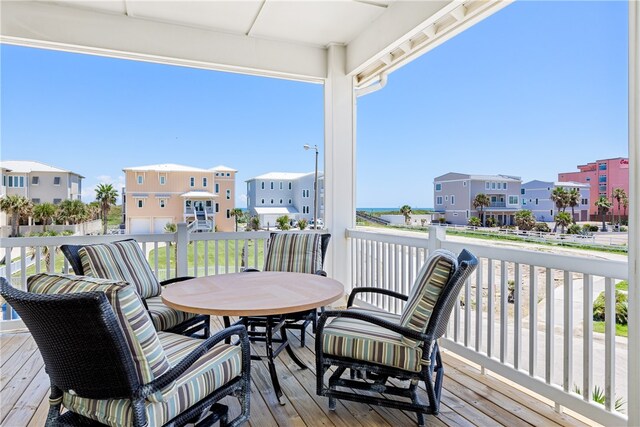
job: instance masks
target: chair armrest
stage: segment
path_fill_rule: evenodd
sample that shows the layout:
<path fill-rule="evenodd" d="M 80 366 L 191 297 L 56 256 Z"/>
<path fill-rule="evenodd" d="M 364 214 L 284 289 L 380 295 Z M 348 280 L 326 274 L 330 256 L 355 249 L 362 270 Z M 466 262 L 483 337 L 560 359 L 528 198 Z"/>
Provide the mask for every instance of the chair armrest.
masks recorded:
<path fill-rule="evenodd" d="M 313 274 L 319 275 L 325 277 L 327 277 L 327 273 L 323 270 L 318 270 Z"/>
<path fill-rule="evenodd" d="M 369 292 L 377 293 L 389 296 L 400 299 L 404 301 L 408 301 L 408 296 L 389 290 L 373 287 L 358 287 L 353 289 L 348 298 L 347 307 L 351 307 L 355 298 L 356 294 L 360 293 Z"/>
<path fill-rule="evenodd" d="M 234 325 L 219 332 L 207 339 L 183 359 L 179 363 L 164 374 L 152 381 L 142 386 L 138 392 L 136 397 L 145 398 L 150 395 L 159 391 L 177 379 L 213 347 L 218 344 L 235 335 L 239 336 L 239 342 L 241 349 L 243 361 L 250 361 L 250 351 L 248 334 L 244 325 Z"/>
<path fill-rule="evenodd" d="M 165 280 L 160 282 L 160 285 L 164 287 L 173 283 L 179 282 L 195 278 L 192 276 L 185 276 L 183 277 L 178 277 L 170 279 Z"/>
<path fill-rule="evenodd" d="M 429 343 L 433 340 L 433 336 L 422 333 L 416 331 L 366 313 L 347 310 L 335 310 L 331 311 L 324 311 L 320 316 L 318 323 L 316 337 L 316 342 L 318 343 L 322 342 L 321 336 L 323 332 L 326 321 L 330 318 L 349 318 L 361 320 L 384 328 L 402 335 L 408 338 Z"/>
<path fill-rule="evenodd" d="M 241 272 L 259 272 L 261 271 L 255 268 L 249 267 L 242 269 Z"/>

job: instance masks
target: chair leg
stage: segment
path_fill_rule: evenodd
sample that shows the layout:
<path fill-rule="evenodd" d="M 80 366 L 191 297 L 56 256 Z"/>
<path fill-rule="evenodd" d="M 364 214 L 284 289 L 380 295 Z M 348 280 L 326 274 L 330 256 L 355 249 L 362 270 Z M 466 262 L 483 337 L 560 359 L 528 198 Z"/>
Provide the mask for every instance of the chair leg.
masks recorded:
<path fill-rule="evenodd" d="M 49 397 L 49 401 L 50 407 L 45 424 L 46 427 L 53 426 L 58 426 L 58 417 L 60 416 L 61 406 L 63 395 L 62 391 L 55 385 L 51 384 L 51 393 Z"/>
<path fill-rule="evenodd" d="M 133 426 L 136 427 L 144 427 L 148 426 L 148 421 L 147 421 L 145 408 L 144 399 L 133 399 L 132 402 Z"/>
<path fill-rule="evenodd" d="M 305 347 L 306 328 L 306 324 L 307 323 L 303 324 L 300 330 L 300 347 Z"/>

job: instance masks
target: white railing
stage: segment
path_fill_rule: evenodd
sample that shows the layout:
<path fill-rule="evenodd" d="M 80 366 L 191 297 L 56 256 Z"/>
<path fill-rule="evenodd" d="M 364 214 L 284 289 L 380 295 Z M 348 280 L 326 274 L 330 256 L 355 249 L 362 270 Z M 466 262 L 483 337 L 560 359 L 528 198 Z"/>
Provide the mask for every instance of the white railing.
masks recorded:
<path fill-rule="evenodd" d="M 0 239 L 0 248 L 12 262 L 5 266 L 4 276 L 17 288 L 26 289 L 27 276 L 42 272 L 73 273 L 70 265 L 59 250 L 62 244 L 81 245 L 111 242 L 133 237 L 140 245 L 158 279 L 163 280 L 180 276 L 199 276 L 237 272 L 244 267 L 262 268 L 263 256 L 270 233 L 266 231 L 229 233 L 188 233 L 186 224 L 179 224 L 177 233 L 129 235 L 71 236 L 10 238 Z M 11 307 L 6 306 L 0 317 L 0 331 L 22 327 L 21 320 L 15 319 Z"/>
<path fill-rule="evenodd" d="M 443 229 L 433 226 L 428 237 L 411 237 L 380 232 L 347 230 L 352 256 L 352 286 L 375 286 L 407 294 L 419 269 L 430 251 L 441 247 L 457 253 L 466 248 L 477 256 L 480 262 L 477 270 L 467 282 L 453 312 L 448 331 L 440 343 L 442 347 L 555 402 L 557 410 L 566 407 L 604 425 L 626 425 L 626 415 L 615 410 L 616 398 L 624 400 L 624 410 L 634 403 L 627 401 L 627 339 L 615 336 L 615 283 L 628 277 L 627 262 L 537 252 L 500 246 L 500 242 L 480 244 L 447 241 Z M 593 332 L 592 308 L 594 296 L 604 290 L 606 313 L 604 333 Z M 403 304 L 388 297 L 366 295 L 364 302 L 398 314 Z M 605 392 L 605 405 L 593 403 L 591 394 L 596 386 Z"/>

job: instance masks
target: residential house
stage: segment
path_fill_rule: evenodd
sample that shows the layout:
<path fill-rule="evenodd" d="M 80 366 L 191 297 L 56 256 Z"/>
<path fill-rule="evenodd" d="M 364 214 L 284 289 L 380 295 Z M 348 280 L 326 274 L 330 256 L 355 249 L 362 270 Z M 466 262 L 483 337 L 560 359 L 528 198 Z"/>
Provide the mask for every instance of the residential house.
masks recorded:
<path fill-rule="evenodd" d="M 589 217 L 590 201 L 590 185 L 576 182 L 550 182 L 537 180 L 533 180 L 521 185 L 521 208 L 531 210 L 537 221 L 549 222 L 553 221 L 558 212 L 556 205 L 551 199 L 551 195 L 555 188 L 562 188 L 567 191 L 576 188 L 580 193 L 580 200 L 578 205 L 574 207 L 574 220 L 579 221 L 588 221 Z M 571 208 L 567 207 L 566 212 L 571 212 Z"/>
<path fill-rule="evenodd" d="M 618 210 L 618 203 L 612 198 L 614 188 L 622 188 L 628 196 L 629 194 L 629 159 L 621 157 L 599 160 L 582 165 L 578 165 L 579 172 L 567 172 L 558 174 L 558 181 L 569 181 L 585 183 L 590 186 L 590 199 L 592 203 L 589 207 L 589 214 L 595 217 L 598 213 L 598 208 L 594 205 L 600 196 L 606 196 L 612 203 L 612 208 L 611 212 L 615 215 L 627 215 L 629 211 L 622 206 Z"/>
<path fill-rule="evenodd" d="M 0 166 L 0 197 L 7 195 L 6 188 L 6 176 L 9 170 L 3 166 Z M 0 227 L 7 225 L 7 216 L 6 212 L 0 210 Z"/>
<path fill-rule="evenodd" d="M 217 231 L 234 231 L 234 220 L 230 214 L 235 204 L 235 170 L 224 167 L 206 169 L 174 164 L 159 164 L 125 168 L 125 188 L 123 194 L 124 222 L 127 232 L 134 234 L 163 233 L 167 223 L 190 222 L 195 220 L 197 211 L 202 212 L 204 217 L 213 222 Z"/>
<path fill-rule="evenodd" d="M 493 217 L 498 225 L 515 225 L 515 212 L 520 209 L 520 199 L 521 181 L 520 177 L 504 175 L 474 175 L 450 172 L 434 179 L 434 219 L 444 218 L 447 223 L 462 225 L 466 225 L 472 216 L 479 216 L 478 212 L 473 206 L 473 201 L 478 194 L 486 194 L 490 200 L 490 205 L 483 210 L 487 218 Z"/>
<path fill-rule="evenodd" d="M 303 219 L 312 220 L 314 216 L 314 188 L 315 172 L 303 173 L 271 172 L 247 180 L 247 205 L 250 215 L 260 217 L 260 223 L 263 227 L 274 226 L 278 217 L 288 215 L 290 219 L 295 220 Z M 318 192 L 318 218 L 324 218 L 324 174 L 319 171 L 318 176 L 319 194 Z"/>

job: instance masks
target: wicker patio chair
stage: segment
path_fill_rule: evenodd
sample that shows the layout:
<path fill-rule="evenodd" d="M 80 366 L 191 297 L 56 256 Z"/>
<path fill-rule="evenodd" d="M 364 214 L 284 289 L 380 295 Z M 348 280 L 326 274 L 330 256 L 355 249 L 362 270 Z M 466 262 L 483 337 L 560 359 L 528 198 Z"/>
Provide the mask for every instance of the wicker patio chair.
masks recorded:
<path fill-rule="evenodd" d="M 349 400 L 417 412 L 418 425 L 424 426 L 424 414 L 438 414 L 444 371 L 437 340 L 445 333 L 451 312 L 463 284 L 477 266 L 478 261 L 470 252 L 463 250 L 457 259 L 450 251 L 436 250 L 429 258 L 419 273 L 409 296 L 383 289 L 367 287 L 355 288 L 350 295 L 347 310 L 335 311 L 326 311 L 320 316 L 316 338 L 317 394 L 329 397 L 329 409 L 335 410 L 337 399 Z M 353 302 L 356 295 L 363 292 L 373 292 L 407 301 L 401 316 L 380 310 L 354 307 Z M 420 381 L 425 383 L 429 403 L 425 404 L 418 397 L 417 388 Z M 337 368 L 329 378 L 328 387 L 324 385 L 324 375 L 332 366 Z M 410 401 L 377 397 L 377 393 L 403 397 Z M 357 393 L 351 390 L 362 390 L 376 394 Z M 348 368 L 350 372 L 350 378 L 342 378 Z M 409 381 L 408 385 L 399 381 L 389 382 L 389 379 Z"/>
<path fill-rule="evenodd" d="M 329 233 L 318 234 L 320 233 L 275 232 L 270 235 L 267 252 L 265 255 L 263 271 L 279 271 L 315 274 L 327 276 L 326 272 L 322 269 L 329 242 L 331 237 Z M 314 333 L 317 325 L 317 310 L 314 309 L 285 315 L 286 323 L 285 329 L 300 329 L 300 339 L 301 347 L 305 346 L 306 327 L 311 323 Z M 253 317 L 244 320 L 251 326 L 261 326 L 266 319 L 262 317 Z M 257 269 L 247 268 L 244 272 L 257 272 Z M 225 317 L 225 325 L 230 324 L 229 319 Z"/>
<path fill-rule="evenodd" d="M 137 242 L 131 239 L 111 243 L 91 245 L 62 245 L 61 250 L 69 262 L 76 275 L 126 281 L 135 285 L 145 307 L 150 315 L 156 330 L 206 338 L 210 336 L 210 316 L 184 312 L 169 307 L 163 303 L 160 296 L 163 288 L 173 283 L 189 279 L 192 277 L 174 278 L 159 282 L 154 274 Z"/>
<path fill-rule="evenodd" d="M 0 278 L 0 293 L 22 318 L 38 347 L 51 383 L 50 406 L 46 426 L 73 425 L 144 426 L 181 425 L 197 422 L 197 426 L 208 426 L 220 421 L 221 425 L 237 426 L 248 419 L 250 394 L 250 350 L 246 329 L 239 325 L 223 330 L 206 340 L 163 332 L 157 333 L 132 286 L 127 283 L 67 275 L 39 274 L 28 278 L 28 293 L 12 288 L 4 278 Z M 229 422 L 227 418 L 227 407 L 217 402 L 230 394 L 240 399 L 241 414 Z M 221 342 L 232 336 L 238 336 L 236 345 L 228 345 Z"/>

